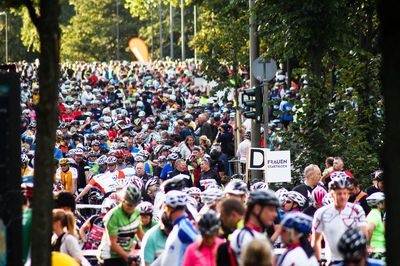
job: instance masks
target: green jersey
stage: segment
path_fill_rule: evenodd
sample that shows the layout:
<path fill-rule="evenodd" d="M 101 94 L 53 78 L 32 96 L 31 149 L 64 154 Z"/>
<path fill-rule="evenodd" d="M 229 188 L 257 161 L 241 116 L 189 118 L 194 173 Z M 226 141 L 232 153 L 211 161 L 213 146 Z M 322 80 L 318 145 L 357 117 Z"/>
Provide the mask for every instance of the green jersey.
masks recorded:
<path fill-rule="evenodd" d="M 117 242 L 123 249 L 126 253 L 130 252 L 135 234 L 137 230 L 141 228 L 140 221 L 140 216 L 139 212 L 136 208 L 132 213 L 129 218 L 123 210 L 122 205 L 120 205 L 110 210 L 103 219 L 105 230 L 103 234 L 101 243 L 99 247 L 101 259 L 120 258 L 120 256 L 110 247 L 111 243 L 110 244 L 109 236 L 117 236 Z"/>
<path fill-rule="evenodd" d="M 370 245 L 373 248 L 385 248 L 385 228 L 383 224 L 382 217 L 382 215 L 379 209 L 375 208 L 372 208 L 366 219 L 368 224 L 369 223 L 373 223 L 375 225 L 375 229 L 372 234 Z"/>

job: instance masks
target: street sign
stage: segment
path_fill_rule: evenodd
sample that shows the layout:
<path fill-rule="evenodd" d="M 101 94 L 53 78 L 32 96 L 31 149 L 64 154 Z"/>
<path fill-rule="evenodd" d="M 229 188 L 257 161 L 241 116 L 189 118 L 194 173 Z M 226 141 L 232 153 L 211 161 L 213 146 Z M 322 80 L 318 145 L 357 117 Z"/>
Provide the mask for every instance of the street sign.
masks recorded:
<path fill-rule="evenodd" d="M 268 183 L 277 182 L 291 182 L 291 169 L 290 152 L 289 150 L 281 151 L 270 151 L 269 149 L 261 148 L 249 148 L 247 157 L 248 159 L 246 163 L 247 169 L 256 170 L 267 170 L 266 175 L 266 179 Z"/>
<path fill-rule="evenodd" d="M 275 76 L 277 70 L 277 66 L 275 61 L 272 59 L 267 59 L 263 57 L 258 57 L 252 64 L 252 73 L 255 78 L 261 82 L 264 80 L 268 80 L 268 81 L 272 80 Z"/>

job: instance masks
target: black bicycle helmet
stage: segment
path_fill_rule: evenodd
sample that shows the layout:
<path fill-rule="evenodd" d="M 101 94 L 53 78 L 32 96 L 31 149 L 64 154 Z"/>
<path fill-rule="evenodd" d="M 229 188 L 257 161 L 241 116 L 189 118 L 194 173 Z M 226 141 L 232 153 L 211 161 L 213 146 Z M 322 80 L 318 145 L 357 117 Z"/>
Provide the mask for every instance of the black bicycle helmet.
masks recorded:
<path fill-rule="evenodd" d="M 134 157 L 133 156 L 127 155 L 125 158 L 125 160 L 126 164 L 130 164 L 133 165 L 134 163 Z"/>
<path fill-rule="evenodd" d="M 340 238 L 338 242 L 338 249 L 341 254 L 346 258 L 347 257 L 353 257 L 365 252 L 367 243 L 367 241 L 366 237 L 362 231 L 358 228 L 350 228 L 345 231 L 345 232 Z"/>
<path fill-rule="evenodd" d="M 179 177 L 179 175 L 169 179 L 162 183 L 162 185 L 164 193 L 167 193 L 168 191 L 175 190 L 182 190 L 186 185 L 185 179 L 181 174 Z"/>
<path fill-rule="evenodd" d="M 250 192 L 247 203 L 248 207 L 258 204 L 265 206 L 267 205 L 276 206 L 280 206 L 279 201 L 275 194 L 272 190 L 257 190 Z"/>
<path fill-rule="evenodd" d="M 219 218 L 218 219 L 217 214 L 214 210 L 210 210 L 202 216 L 198 222 L 197 226 L 198 226 L 199 231 L 203 234 L 210 234 L 217 233 L 220 226 L 221 226 L 221 222 Z"/>

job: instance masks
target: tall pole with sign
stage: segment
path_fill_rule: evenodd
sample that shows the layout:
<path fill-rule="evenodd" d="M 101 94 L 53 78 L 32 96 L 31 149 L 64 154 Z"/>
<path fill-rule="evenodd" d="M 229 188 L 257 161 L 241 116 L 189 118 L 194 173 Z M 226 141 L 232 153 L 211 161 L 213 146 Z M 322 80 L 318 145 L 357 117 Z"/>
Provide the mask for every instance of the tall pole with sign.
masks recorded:
<path fill-rule="evenodd" d="M 254 61 L 258 56 L 258 52 L 256 34 L 255 15 L 253 10 L 255 6 L 255 0 L 249 0 L 250 19 L 249 17 L 250 30 L 249 34 L 250 46 L 250 84 L 253 89 L 257 85 L 257 81 L 253 74 L 253 69 L 252 65 Z M 251 147 L 260 147 L 261 141 L 260 128 L 260 124 L 254 119 L 252 119 L 251 128 Z M 262 175 L 261 171 L 252 170 L 251 174 L 253 179 L 261 179 Z"/>

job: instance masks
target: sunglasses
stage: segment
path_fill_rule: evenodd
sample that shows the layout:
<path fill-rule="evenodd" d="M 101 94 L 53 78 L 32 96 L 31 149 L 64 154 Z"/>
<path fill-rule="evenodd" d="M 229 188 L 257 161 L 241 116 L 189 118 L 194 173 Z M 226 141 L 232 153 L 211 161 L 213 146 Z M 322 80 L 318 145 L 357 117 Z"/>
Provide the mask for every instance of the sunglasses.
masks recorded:
<path fill-rule="evenodd" d="M 289 200 L 286 200 L 287 201 L 283 202 L 289 204 L 293 202 Z"/>

